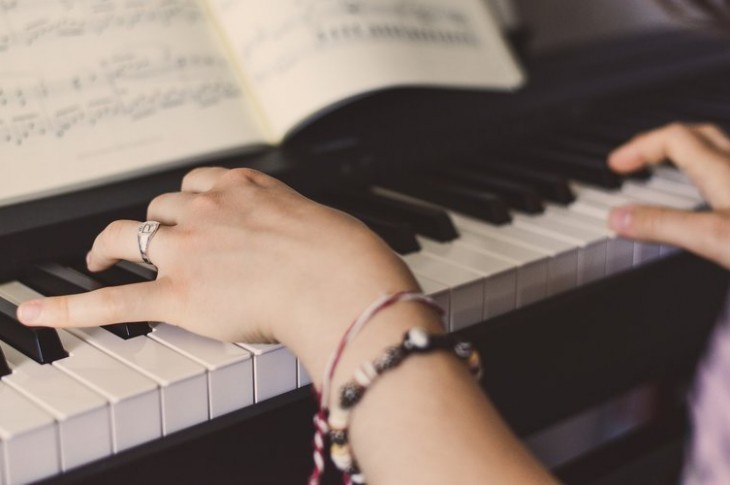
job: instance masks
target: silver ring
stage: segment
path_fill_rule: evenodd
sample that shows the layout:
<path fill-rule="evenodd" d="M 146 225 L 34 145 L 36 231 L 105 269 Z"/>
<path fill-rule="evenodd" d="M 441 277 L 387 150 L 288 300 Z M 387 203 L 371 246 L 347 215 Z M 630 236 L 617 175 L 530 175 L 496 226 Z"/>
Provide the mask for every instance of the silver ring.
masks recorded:
<path fill-rule="evenodd" d="M 160 226 L 160 223 L 156 221 L 146 221 L 138 228 L 137 238 L 140 255 L 142 260 L 146 263 L 154 265 L 148 256 L 148 249 L 151 241 L 157 232 Z"/>

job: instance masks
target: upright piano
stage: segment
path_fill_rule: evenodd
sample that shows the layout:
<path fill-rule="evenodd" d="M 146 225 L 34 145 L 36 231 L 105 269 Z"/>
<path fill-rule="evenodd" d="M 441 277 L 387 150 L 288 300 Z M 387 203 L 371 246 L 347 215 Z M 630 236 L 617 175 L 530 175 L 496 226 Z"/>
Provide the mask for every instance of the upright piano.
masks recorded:
<path fill-rule="evenodd" d="M 284 147 L 203 162 L 230 167 L 252 167 L 279 177 L 306 194 L 360 217 L 402 255 L 425 289 L 448 307 L 450 330 L 476 343 L 486 365 L 483 387 L 517 433 L 524 438 L 649 382 L 664 390 L 655 417 L 640 437 L 605 460 L 595 454 L 559 475 L 568 481 L 587 482 L 685 435 L 686 427 L 672 419 L 682 400 L 670 395 L 688 381 L 725 297 L 729 274 L 712 264 L 670 247 L 624 241 L 605 229 L 603 219 L 609 206 L 626 201 L 653 202 L 689 209 L 702 207 L 702 199 L 684 177 L 669 166 L 623 178 L 609 172 L 603 163 L 610 148 L 636 132 L 674 120 L 708 120 L 730 129 L 730 42 L 687 32 L 661 31 L 586 46 L 526 60 L 530 82 L 520 93 L 499 93 L 400 89 L 379 93 L 338 110 L 297 134 Z M 250 404 L 218 415 L 212 412 L 192 426 L 167 426 L 164 435 L 122 450 L 111 445 L 105 454 L 39 477 L 53 483 L 302 483 L 310 469 L 313 402 L 305 374 L 284 348 L 249 346 L 252 361 L 239 382 L 250 387 Z M 18 280 L 45 294 L 61 287 L 81 290 L 90 280 L 77 263 L 102 227 L 115 218 L 143 219 L 147 202 L 157 194 L 176 190 L 186 167 L 135 179 L 0 208 L 0 296 Z M 157 330 L 124 340 L 117 334 L 89 338 L 94 347 L 125 363 L 113 350 L 137 339 L 150 339 L 194 362 L 203 359 Z M 12 473 L 33 461 L 32 450 L 20 457 L 11 454 L 13 434 L 0 423 L 0 484 L 17 481 Z M 23 358 L 5 341 L 8 380 Z M 63 370 L 68 336 L 50 364 Z M 271 362 L 274 386 L 262 381 Z M 67 463 L 70 450 L 57 450 L 60 463 Z M 213 367 L 203 369 L 211 393 Z M 173 404 L 178 410 L 194 404 L 183 399 Z M 40 273 L 57 279 L 47 288 Z M 127 277 L 147 278 L 143 271 Z"/>

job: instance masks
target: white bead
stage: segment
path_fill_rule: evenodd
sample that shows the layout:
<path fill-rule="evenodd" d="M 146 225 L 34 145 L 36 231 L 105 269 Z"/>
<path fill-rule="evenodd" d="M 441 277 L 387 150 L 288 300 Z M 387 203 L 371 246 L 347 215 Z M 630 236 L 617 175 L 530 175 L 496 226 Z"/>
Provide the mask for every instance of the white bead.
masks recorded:
<path fill-rule="evenodd" d="M 366 483 L 364 475 L 360 473 L 361 474 L 354 474 L 350 476 L 352 482 L 355 483 L 360 484 L 364 484 Z"/>
<path fill-rule="evenodd" d="M 330 412 L 328 420 L 329 425 L 331 429 L 339 430 L 346 429 L 348 425 L 348 421 L 349 413 L 346 411 L 338 407 L 334 407 Z"/>
<path fill-rule="evenodd" d="M 422 349 L 426 347 L 429 343 L 429 335 L 421 328 L 417 327 L 412 329 L 408 331 L 408 339 L 411 344 L 416 348 Z"/>
<path fill-rule="evenodd" d="M 333 462 L 338 469 L 342 470 L 346 470 L 351 467 L 352 463 L 352 458 L 349 454 L 345 453 L 338 454 L 333 454 L 331 457 Z"/>
<path fill-rule="evenodd" d="M 358 384 L 364 387 L 368 387 L 377 376 L 377 372 L 374 366 L 371 362 L 366 362 L 361 365 L 354 373 L 354 378 Z"/>

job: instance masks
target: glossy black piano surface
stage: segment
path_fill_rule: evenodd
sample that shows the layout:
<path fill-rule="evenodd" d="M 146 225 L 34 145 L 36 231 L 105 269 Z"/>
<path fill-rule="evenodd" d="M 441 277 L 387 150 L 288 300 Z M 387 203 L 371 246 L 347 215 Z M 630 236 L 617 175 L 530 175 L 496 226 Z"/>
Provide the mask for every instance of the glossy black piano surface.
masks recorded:
<path fill-rule="evenodd" d="M 597 45 L 527 61 L 531 82 L 521 93 L 437 92 L 423 89 L 386 91 L 337 111 L 297 134 L 284 147 L 220 160 L 205 160 L 206 164 L 253 167 L 278 176 L 307 193 L 319 194 L 351 182 L 378 181 L 395 172 L 422 173 L 425 167 L 472 166 L 497 159 L 504 164 L 535 164 L 532 157 L 558 150 L 551 140 L 577 137 L 593 141 L 593 160 L 633 132 L 679 117 L 702 119 L 705 112 L 682 109 L 681 99 L 691 99 L 720 86 L 730 72 L 730 45 L 716 39 L 676 33 L 662 33 Z M 524 436 L 643 383 L 690 375 L 729 284 L 726 272 L 686 254 L 676 254 L 639 268 L 576 289 L 459 331 L 479 347 L 487 369 L 483 385 L 515 430 Z M 62 483 L 196 482 L 301 483 L 309 470 L 312 402 L 305 387 L 54 478 Z M 159 193 L 175 190 L 186 167 L 151 176 L 0 209 L 0 281 L 18 278 L 32 263 L 78 259 L 100 229 L 114 218 L 143 218 L 146 202 Z M 584 175 L 607 187 L 616 182 L 599 166 L 590 166 Z M 705 117 L 730 127 L 730 116 L 714 110 Z M 651 108 L 657 103 L 669 107 L 660 113 Z M 552 163 L 560 172 L 563 161 Z"/>

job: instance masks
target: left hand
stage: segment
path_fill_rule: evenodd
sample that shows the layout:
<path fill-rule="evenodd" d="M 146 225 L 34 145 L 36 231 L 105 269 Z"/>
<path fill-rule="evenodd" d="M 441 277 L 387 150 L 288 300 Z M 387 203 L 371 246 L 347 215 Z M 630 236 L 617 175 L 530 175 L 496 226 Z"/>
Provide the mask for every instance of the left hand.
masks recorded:
<path fill-rule="evenodd" d="M 637 136 L 611 153 L 609 157 L 609 165 L 618 172 L 628 173 L 649 165 L 659 164 L 669 159 L 690 178 L 699 189 L 712 210 L 701 212 L 693 212 L 646 206 L 631 206 L 614 209 L 611 214 L 609 224 L 616 232 L 627 237 L 678 246 L 714 261 L 730 269 L 730 140 L 718 127 L 708 124 L 688 124 L 675 123 Z"/>

